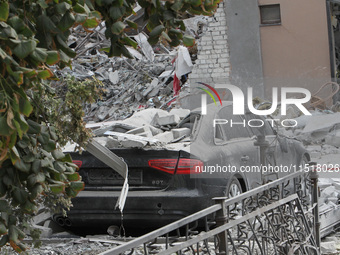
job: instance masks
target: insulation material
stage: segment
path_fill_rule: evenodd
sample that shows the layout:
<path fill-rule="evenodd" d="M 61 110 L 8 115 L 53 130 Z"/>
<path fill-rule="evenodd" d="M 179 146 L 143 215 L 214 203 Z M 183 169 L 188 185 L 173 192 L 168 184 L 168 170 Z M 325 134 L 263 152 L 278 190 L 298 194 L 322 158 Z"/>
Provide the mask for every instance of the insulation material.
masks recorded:
<path fill-rule="evenodd" d="M 177 76 L 179 78 L 184 75 L 191 72 L 193 68 L 193 65 L 191 61 L 190 55 L 187 48 L 183 46 L 179 46 L 176 60 L 175 65 L 175 72 Z"/>

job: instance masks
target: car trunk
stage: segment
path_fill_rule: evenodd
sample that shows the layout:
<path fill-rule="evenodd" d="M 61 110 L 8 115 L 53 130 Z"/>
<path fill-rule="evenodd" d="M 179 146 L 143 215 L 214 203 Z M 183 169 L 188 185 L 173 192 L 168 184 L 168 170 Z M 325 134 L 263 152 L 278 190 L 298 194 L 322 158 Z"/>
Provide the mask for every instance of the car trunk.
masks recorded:
<path fill-rule="evenodd" d="M 128 179 L 130 190 L 160 190 L 168 187 L 174 175 L 172 171 L 177 167 L 177 163 L 180 153 L 179 151 L 161 150 L 124 149 L 113 149 L 112 152 L 124 159 L 128 166 Z M 76 164 L 81 165 L 79 172 L 85 184 L 85 190 L 120 190 L 124 182 L 123 177 L 91 154 L 87 152 L 83 152 L 81 156 L 77 153 L 71 153 L 72 158 Z M 157 167 L 161 164 L 166 165 L 165 167 Z M 153 167 L 150 167 L 151 162 L 153 162 Z"/>

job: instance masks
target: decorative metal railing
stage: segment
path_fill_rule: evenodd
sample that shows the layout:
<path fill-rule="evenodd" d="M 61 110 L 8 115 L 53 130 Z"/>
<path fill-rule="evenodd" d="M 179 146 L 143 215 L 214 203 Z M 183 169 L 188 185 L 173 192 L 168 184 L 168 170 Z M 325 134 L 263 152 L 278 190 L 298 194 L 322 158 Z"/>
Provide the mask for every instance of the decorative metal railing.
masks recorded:
<path fill-rule="evenodd" d="M 317 199 L 317 177 L 314 172 L 304 170 L 294 173 L 229 199 L 225 197 L 215 198 L 216 204 L 203 210 L 121 245 L 102 253 L 102 255 L 115 254 L 234 254 L 261 254 L 265 255 L 274 254 L 320 254 L 319 248 L 320 244 Z"/>

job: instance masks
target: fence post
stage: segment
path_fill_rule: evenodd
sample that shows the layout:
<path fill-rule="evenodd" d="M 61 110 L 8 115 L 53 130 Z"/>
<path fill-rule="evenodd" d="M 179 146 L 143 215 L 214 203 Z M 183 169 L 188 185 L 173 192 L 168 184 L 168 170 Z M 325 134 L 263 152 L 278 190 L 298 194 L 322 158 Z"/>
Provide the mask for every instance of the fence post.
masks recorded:
<path fill-rule="evenodd" d="M 221 204 L 221 210 L 218 210 L 216 213 L 216 219 L 215 217 L 217 227 L 221 226 L 227 223 L 228 221 L 228 211 L 225 205 L 225 199 L 218 199 L 214 202 Z M 228 253 L 228 236 L 226 231 L 222 231 L 218 236 L 219 236 L 219 253 L 216 254 L 220 255 L 227 255 Z"/>
<path fill-rule="evenodd" d="M 320 249 L 321 240 L 320 235 L 320 226 L 321 224 L 319 220 L 319 210 L 318 199 L 319 195 L 318 180 L 318 173 L 315 168 L 316 163 L 314 162 L 310 162 L 309 164 L 312 168 L 311 174 L 312 190 L 312 202 L 314 207 L 313 208 L 314 220 L 315 228 L 314 226 L 314 231 L 317 247 L 318 245 L 319 252 L 321 252 Z"/>
<path fill-rule="evenodd" d="M 265 184 L 268 180 L 264 177 L 266 177 L 264 173 L 263 172 L 263 166 L 266 166 L 268 162 L 267 163 L 266 157 L 266 153 L 268 146 L 269 148 L 269 143 L 264 135 L 258 135 L 255 142 L 254 143 L 255 146 L 259 146 L 260 148 L 260 154 L 261 172 L 261 178 L 262 184 Z M 267 175 L 270 175 L 268 172 Z"/>

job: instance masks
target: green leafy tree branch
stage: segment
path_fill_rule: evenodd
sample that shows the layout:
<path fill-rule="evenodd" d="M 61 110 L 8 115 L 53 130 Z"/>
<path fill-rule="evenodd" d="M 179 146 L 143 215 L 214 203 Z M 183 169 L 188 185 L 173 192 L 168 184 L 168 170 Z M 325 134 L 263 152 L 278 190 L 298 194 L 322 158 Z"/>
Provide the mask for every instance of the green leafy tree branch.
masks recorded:
<path fill-rule="evenodd" d="M 185 29 L 183 18 L 186 13 L 210 15 L 214 13 L 220 0 L 47 0 L 0 0 L 0 238 L 0 247 L 8 243 L 18 252 L 24 251 L 26 248 L 21 241 L 25 236 L 24 230 L 31 231 L 31 236 L 38 237 L 36 230 L 30 228 L 29 222 L 41 204 L 50 210 L 69 209 L 72 199 L 85 187 L 77 171 L 77 166 L 72 163 L 71 157 L 59 149 L 69 141 L 77 143 L 83 149 L 91 134 L 85 127 L 83 120 L 83 107 L 85 102 L 94 102 L 102 90 L 100 82 L 94 78 L 80 82 L 69 76 L 57 82 L 66 88 L 66 91 L 52 85 L 51 81 L 58 80 L 50 66 L 61 69 L 72 64 L 72 58 L 76 57 L 76 52 L 67 46 L 67 42 L 71 28 L 80 25 L 89 33 L 101 22 L 105 21 L 106 29 L 105 35 L 112 43 L 106 50 L 110 56 L 121 56 L 132 57 L 125 46 L 137 47 L 137 43 L 125 33 L 137 28 L 137 24 L 127 19 L 134 14 L 134 8 L 137 3 L 143 8 L 149 34 L 149 43 L 154 44 L 161 39 L 167 41 L 172 47 L 182 43 L 188 46 L 194 45 L 194 39 L 182 34 Z"/>

